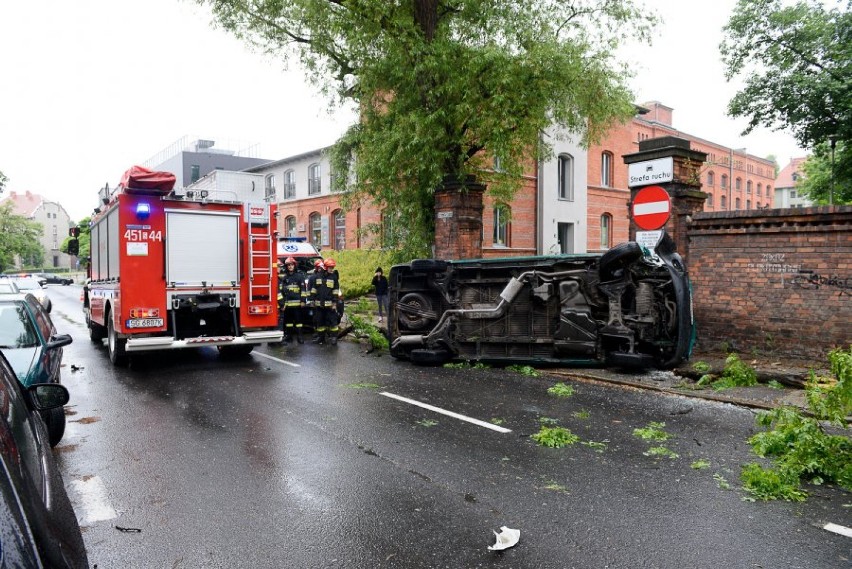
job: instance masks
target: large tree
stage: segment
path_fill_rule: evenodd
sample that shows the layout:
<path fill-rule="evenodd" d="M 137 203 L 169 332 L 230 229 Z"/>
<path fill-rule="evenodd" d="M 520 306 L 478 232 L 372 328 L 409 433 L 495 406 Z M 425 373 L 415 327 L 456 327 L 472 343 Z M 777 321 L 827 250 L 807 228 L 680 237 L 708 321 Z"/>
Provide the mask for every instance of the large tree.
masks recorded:
<path fill-rule="evenodd" d="M 816 145 L 813 149 L 813 154 L 803 163 L 803 170 L 804 176 L 797 181 L 797 190 L 814 202 L 820 204 L 852 204 L 852 152 L 848 151 L 849 143 L 837 142 L 833 159 L 830 142 Z"/>
<path fill-rule="evenodd" d="M 823 149 L 822 156 L 831 138 L 837 142 L 835 164 L 852 163 L 852 40 L 852 0 L 836 1 L 830 9 L 823 0 L 801 0 L 793 4 L 783 0 L 740 0 L 725 28 L 725 38 L 720 47 L 728 79 L 740 76 L 745 77 L 745 85 L 728 104 L 729 115 L 748 118 L 747 133 L 758 127 L 790 130 L 803 148 Z M 847 168 L 835 168 L 835 185 L 852 186 L 852 171 Z"/>
<path fill-rule="evenodd" d="M 217 23 L 262 50 L 287 59 L 295 57 L 332 103 L 354 103 L 362 116 L 337 143 L 332 157 L 336 190 L 349 189 L 342 197 L 350 208 L 367 198 L 385 210 L 387 218 L 400 220 L 389 228 L 405 255 L 424 255 L 433 237 L 433 192 L 447 176 L 461 181 L 474 174 L 489 185 L 489 192 L 499 200 L 509 200 L 534 161 L 551 150 L 547 144 L 538 145 L 540 131 L 555 124 L 585 142 L 595 139 L 616 121 L 627 119 L 634 113 L 624 68 L 614 63 L 612 53 L 626 36 L 646 40 L 652 18 L 643 15 L 629 0 L 196 0 L 211 6 Z M 502 172 L 496 176 L 485 167 L 498 158 Z"/>
<path fill-rule="evenodd" d="M 13 205 L 10 200 L 0 206 L 0 272 L 12 267 L 15 255 L 20 256 L 28 265 L 35 266 L 42 264 L 44 252 L 39 241 L 43 230 L 42 225 L 18 215 L 13 212 Z"/>

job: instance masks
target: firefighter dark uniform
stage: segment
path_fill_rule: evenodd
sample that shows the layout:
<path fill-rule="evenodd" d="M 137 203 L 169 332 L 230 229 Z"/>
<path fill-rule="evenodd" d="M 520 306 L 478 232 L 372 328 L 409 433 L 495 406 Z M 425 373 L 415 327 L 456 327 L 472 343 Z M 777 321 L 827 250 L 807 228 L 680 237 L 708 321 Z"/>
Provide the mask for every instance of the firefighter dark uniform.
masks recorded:
<path fill-rule="evenodd" d="M 302 332 L 304 321 L 305 306 L 307 299 L 307 292 L 305 288 L 305 274 L 295 269 L 297 264 L 294 258 L 288 257 L 285 261 L 285 272 L 279 275 L 279 306 L 282 317 L 282 326 L 285 342 L 292 341 L 294 334 L 299 344 L 304 342 Z"/>
<path fill-rule="evenodd" d="M 311 302 L 314 308 L 317 337 L 316 342 L 321 344 L 325 343 L 326 337 L 332 345 L 336 345 L 339 328 L 336 309 L 337 301 L 340 296 L 339 284 L 336 274 L 327 272 L 322 262 L 317 261 L 315 273 L 309 278 L 309 291 Z"/>

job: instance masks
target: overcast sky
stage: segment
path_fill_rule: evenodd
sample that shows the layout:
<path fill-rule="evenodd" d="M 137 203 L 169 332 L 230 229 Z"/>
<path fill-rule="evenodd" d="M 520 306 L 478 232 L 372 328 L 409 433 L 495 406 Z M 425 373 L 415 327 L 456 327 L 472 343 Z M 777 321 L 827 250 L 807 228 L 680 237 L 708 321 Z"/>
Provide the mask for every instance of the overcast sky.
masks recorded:
<path fill-rule="evenodd" d="M 281 63 L 249 50 L 226 32 L 212 28 L 204 11 L 188 0 L 45 0 L 37 1 L 3 1 L 0 5 L 0 170 L 8 177 L 7 191 L 33 191 L 61 204 L 75 221 L 90 214 L 97 203 L 97 190 L 107 182 L 113 187 L 127 167 L 142 163 L 185 135 L 216 139 L 218 147 L 235 148 L 238 143 L 257 144 L 259 158 L 278 159 L 332 144 L 354 118 L 350 111 L 329 112 L 326 103 L 297 70 L 284 71 Z M 674 127 L 681 131 L 761 156 L 776 155 L 782 167 L 793 157 L 804 155 L 789 134 L 767 131 L 740 137 L 745 122 L 726 118 L 725 109 L 737 86 L 726 83 L 718 52 L 723 27 L 736 1 L 645 0 L 665 18 L 652 47 L 639 46 L 629 51 L 636 77 L 632 84 L 638 103 L 655 99 L 674 109 Z"/>

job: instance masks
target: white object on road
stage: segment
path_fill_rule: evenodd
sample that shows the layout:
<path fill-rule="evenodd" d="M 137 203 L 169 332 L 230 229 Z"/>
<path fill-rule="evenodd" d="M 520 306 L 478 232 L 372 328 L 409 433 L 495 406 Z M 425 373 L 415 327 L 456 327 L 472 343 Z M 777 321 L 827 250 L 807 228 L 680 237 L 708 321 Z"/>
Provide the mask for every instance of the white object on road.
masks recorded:
<path fill-rule="evenodd" d="M 492 546 L 488 546 L 488 549 L 492 551 L 500 551 L 512 547 L 518 543 L 520 534 L 520 530 L 516 529 L 512 529 L 502 525 L 500 533 L 494 532 L 496 539 L 496 543 Z"/>

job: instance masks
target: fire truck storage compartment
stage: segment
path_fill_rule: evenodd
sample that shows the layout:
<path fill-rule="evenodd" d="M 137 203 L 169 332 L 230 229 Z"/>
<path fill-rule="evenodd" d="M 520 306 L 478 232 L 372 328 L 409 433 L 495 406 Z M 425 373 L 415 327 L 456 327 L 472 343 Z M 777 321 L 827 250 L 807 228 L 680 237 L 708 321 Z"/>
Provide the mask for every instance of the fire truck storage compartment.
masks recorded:
<path fill-rule="evenodd" d="M 240 283 L 239 240 L 239 213 L 197 212 L 166 210 L 166 282 L 169 287 L 197 287 L 236 286 Z M 202 250 L 209 254 L 199 254 Z"/>
<path fill-rule="evenodd" d="M 91 260 L 91 279 L 95 281 L 119 279 L 119 265 L 120 253 L 118 243 L 119 221 L 119 208 L 115 207 L 107 214 L 105 219 L 91 227 L 91 246 L 90 250 Z"/>

